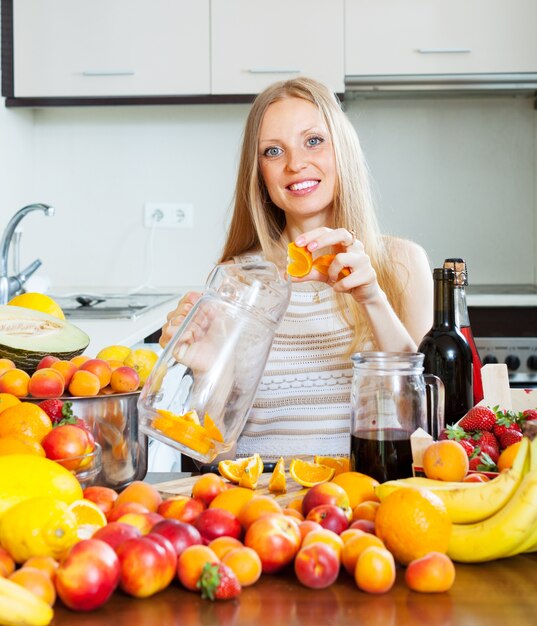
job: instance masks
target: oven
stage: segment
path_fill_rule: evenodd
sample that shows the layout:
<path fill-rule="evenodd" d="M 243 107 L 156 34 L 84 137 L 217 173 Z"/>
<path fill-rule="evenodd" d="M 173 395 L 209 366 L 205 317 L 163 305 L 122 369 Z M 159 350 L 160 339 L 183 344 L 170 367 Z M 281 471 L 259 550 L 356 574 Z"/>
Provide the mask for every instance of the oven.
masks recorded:
<path fill-rule="evenodd" d="M 479 354 L 483 363 L 506 363 L 509 372 L 510 386 L 514 388 L 537 388 L 537 285 L 482 285 L 467 288 L 467 297 L 470 322 Z"/>

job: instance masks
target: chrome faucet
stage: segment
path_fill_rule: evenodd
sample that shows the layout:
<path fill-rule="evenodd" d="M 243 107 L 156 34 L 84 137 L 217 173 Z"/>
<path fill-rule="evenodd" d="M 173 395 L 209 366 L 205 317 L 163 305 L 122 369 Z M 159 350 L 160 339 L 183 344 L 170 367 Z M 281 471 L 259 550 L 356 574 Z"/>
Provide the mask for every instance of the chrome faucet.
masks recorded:
<path fill-rule="evenodd" d="M 34 203 L 26 206 L 17 211 L 12 217 L 8 223 L 5 229 L 0 242 L 0 305 L 5 305 L 11 298 L 22 290 L 24 284 L 33 273 L 39 268 L 42 263 L 39 259 L 34 260 L 28 267 L 13 276 L 8 276 L 8 258 L 10 246 L 17 226 L 22 219 L 30 212 L 38 210 L 43 211 L 46 216 L 51 216 L 55 214 L 55 209 L 48 205 L 40 203 Z"/>

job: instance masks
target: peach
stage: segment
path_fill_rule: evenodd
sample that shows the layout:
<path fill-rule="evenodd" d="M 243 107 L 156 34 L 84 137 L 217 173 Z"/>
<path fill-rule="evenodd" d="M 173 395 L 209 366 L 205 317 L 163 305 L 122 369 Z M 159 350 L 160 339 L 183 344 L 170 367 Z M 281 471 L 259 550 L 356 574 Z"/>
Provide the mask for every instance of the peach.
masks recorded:
<path fill-rule="evenodd" d="M 138 373 L 132 368 L 128 366 L 122 366 L 115 369 L 111 374 L 110 385 L 115 392 L 122 393 L 127 393 L 135 391 L 139 388 L 140 382 Z"/>
<path fill-rule="evenodd" d="M 96 375 L 99 380 L 100 384 L 100 388 L 106 387 L 110 383 L 111 375 L 112 371 L 110 365 L 105 361 L 101 359 L 89 359 L 80 365 L 79 369 L 83 371 L 87 371 L 91 372 Z"/>
<path fill-rule="evenodd" d="M 455 568 L 453 563 L 447 555 L 439 552 L 430 552 L 424 556 L 409 563 L 405 572 L 405 581 L 407 585 L 411 590 L 421 592 L 441 592 L 448 591 L 453 585 L 455 578 Z"/>
<path fill-rule="evenodd" d="M 304 520 L 299 522 L 299 528 L 301 535 L 302 541 L 306 535 L 313 531 L 322 529 L 322 526 L 318 523 L 312 520 Z"/>
<path fill-rule="evenodd" d="M 56 598 L 56 593 L 54 584 L 49 576 L 45 571 L 26 566 L 18 569 L 9 576 L 10 580 L 24 587 L 40 598 L 50 606 L 54 605 Z"/>
<path fill-rule="evenodd" d="M 198 478 L 192 489 L 192 496 L 202 501 L 207 507 L 213 499 L 220 493 L 227 489 L 227 484 L 223 478 L 217 474 L 213 473 L 206 473 Z"/>
<path fill-rule="evenodd" d="M 146 513 L 150 512 L 145 506 L 139 503 L 135 502 L 125 502 L 119 505 L 115 505 L 106 516 L 109 523 L 117 521 L 121 517 L 129 513 Z"/>
<path fill-rule="evenodd" d="M 147 535 L 155 525 L 164 519 L 163 517 L 156 513 L 152 512 L 139 513 L 131 512 L 132 513 L 127 513 L 118 518 L 117 522 L 129 524 L 135 527 L 140 531 L 141 535 Z"/>
<path fill-rule="evenodd" d="M 36 370 L 39 370 L 45 368 L 49 368 L 53 365 L 52 364 L 60 360 L 58 357 L 51 355 L 47 355 L 41 359 L 36 368 Z"/>
<path fill-rule="evenodd" d="M 78 355 L 69 360 L 78 368 L 85 362 L 89 360 L 91 358 L 86 355 Z"/>
<path fill-rule="evenodd" d="M 159 534 L 167 538 L 172 544 L 176 553 L 177 557 L 189 546 L 202 544 L 202 540 L 198 530 L 192 525 L 172 519 L 164 519 L 153 526 L 151 530 L 151 535 Z"/>
<path fill-rule="evenodd" d="M 6 370 L 0 377 L 0 393 L 9 393 L 19 398 L 28 396 L 28 387 L 31 376 L 22 370 L 16 368 Z"/>
<path fill-rule="evenodd" d="M 382 547 L 370 546 L 361 553 L 356 564 L 356 568 L 354 573 L 355 581 L 359 589 L 368 593 L 373 593 L 378 594 L 388 592 L 393 586 L 396 576 L 396 571 L 394 557 L 388 550 Z"/>
<path fill-rule="evenodd" d="M 364 550 L 372 546 L 385 548 L 384 542 L 375 535 L 360 532 L 360 535 L 352 538 L 345 542 L 344 543 L 341 554 L 341 560 L 344 567 L 349 574 L 354 575 L 358 559 Z"/>
<path fill-rule="evenodd" d="M 157 512 L 160 504 L 162 503 L 162 497 L 160 493 L 155 487 L 148 483 L 139 480 L 131 482 L 125 489 L 123 489 L 116 500 L 115 507 L 125 502 L 136 502 L 145 506 L 150 512 Z"/>
<path fill-rule="evenodd" d="M 140 530 L 135 526 L 117 521 L 115 522 L 111 522 L 100 528 L 93 534 L 92 538 L 101 540 L 110 545 L 114 550 L 125 540 L 141 536 Z"/>
<path fill-rule="evenodd" d="M 287 565 L 292 562 L 300 546 L 302 540 L 298 525 L 291 517 L 276 513 L 269 513 L 253 522 L 248 529 L 243 543 L 257 552 L 261 559 L 263 573 L 273 573 L 281 570 Z"/>
<path fill-rule="evenodd" d="M 353 514 L 352 521 L 363 520 L 368 520 L 372 522 L 375 522 L 377 510 L 381 503 L 374 501 L 364 501 L 355 506 L 353 510 Z"/>
<path fill-rule="evenodd" d="M 51 364 L 51 369 L 56 370 L 63 376 L 65 387 L 68 387 L 71 380 L 74 374 L 78 369 L 76 365 L 70 361 L 64 360 L 59 360 Z"/>
<path fill-rule="evenodd" d="M 83 494 L 85 499 L 92 500 L 103 512 L 106 516 L 111 511 L 118 496 L 117 492 L 111 488 L 103 486 L 90 486 L 85 488 Z"/>
<path fill-rule="evenodd" d="M 57 398 L 63 395 L 65 384 L 63 376 L 60 372 L 51 368 L 43 368 L 35 371 L 31 376 L 28 385 L 28 391 L 30 396 L 42 398 Z"/>
<path fill-rule="evenodd" d="M 98 395 L 100 388 L 100 382 L 98 377 L 91 372 L 78 369 L 73 375 L 69 384 L 68 388 L 71 395 L 85 397 Z"/>
<path fill-rule="evenodd" d="M 56 461 L 68 470 L 77 470 L 82 461 L 81 456 L 91 451 L 92 447 L 86 430 L 73 424 L 64 424 L 55 427 L 45 436 L 41 442 L 47 458 Z"/>
<path fill-rule="evenodd" d="M 206 508 L 202 501 L 195 498 L 180 495 L 171 497 L 163 501 L 159 506 L 157 512 L 167 519 L 175 519 L 182 522 L 189 523 L 193 523 L 201 513 Z"/>
<path fill-rule="evenodd" d="M 313 543 L 309 545 L 301 548 L 297 554 L 294 563 L 294 567 L 295 573 L 299 581 L 305 586 L 310 588 L 319 589 L 328 587 L 334 583 L 338 576 L 340 567 L 338 554 L 329 545 L 321 543 Z"/>
<path fill-rule="evenodd" d="M 16 368 L 15 364 L 12 360 L 5 358 L 0 358 L 0 376 L 5 372 L 8 370 Z"/>
<path fill-rule="evenodd" d="M 95 609 L 105 603 L 110 597 L 118 585 L 120 578 L 120 566 L 118 556 L 112 547 L 99 539 L 80 540 L 69 552 L 57 569 L 55 583 L 58 595 L 64 604 L 71 609 L 81 611 L 87 611 Z"/>
<path fill-rule="evenodd" d="M 348 520 L 352 518 L 352 512 L 348 495 L 346 491 L 340 486 L 331 482 L 326 482 L 311 487 L 305 495 L 302 502 L 302 512 L 306 519 L 310 510 L 320 505 L 324 505 L 328 504 L 335 505 L 343 510 Z"/>
<path fill-rule="evenodd" d="M 349 527 L 349 522 L 345 510 L 333 504 L 325 504 L 323 505 L 319 505 L 310 510 L 305 519 L 314 521 L 320 524 L 324 528 L 331 530 L 338 535 Z"/>
<path fill-rule="evenodd" d="M 199 532 L 205 545 L 209 544 L 213 540 L 221 536 L 226 536 L 238 539 L 242 536 L 242 528 L 238 518 L 232 513 L 223 509 L 213 508 L 208 508 L 201 512 L 193 524 Z"/>

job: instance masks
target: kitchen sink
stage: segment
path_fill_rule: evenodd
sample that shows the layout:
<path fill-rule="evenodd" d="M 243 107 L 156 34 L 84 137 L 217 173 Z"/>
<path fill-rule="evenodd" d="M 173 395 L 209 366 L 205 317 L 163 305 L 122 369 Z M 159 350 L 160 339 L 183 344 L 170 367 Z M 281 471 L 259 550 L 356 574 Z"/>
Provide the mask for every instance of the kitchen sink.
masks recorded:
<path fill-rule="evenodd" d="M 135 319 L 146 313 L 152 309 L 170 300 L 170 310 L 172 301 L 176 302 L 179 298 L 179 294 L 160 293 L 112 294 L 81 293 L 74 294 L 51 296 L 59 305 L 68 319 Z"/>

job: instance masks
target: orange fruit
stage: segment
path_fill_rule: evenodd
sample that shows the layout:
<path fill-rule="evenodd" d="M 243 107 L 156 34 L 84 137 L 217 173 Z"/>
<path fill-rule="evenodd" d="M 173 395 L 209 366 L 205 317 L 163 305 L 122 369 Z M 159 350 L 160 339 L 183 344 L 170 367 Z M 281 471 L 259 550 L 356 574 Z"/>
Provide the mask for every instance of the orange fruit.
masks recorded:
<path fill-rule="evenodd" d="M 358 472 L 351 471 L 341 473 L 333 478 L 332 482 L 337 484 L 345 490 L 349 498 L 350 507 L 353 509 L 362 502 L 367 501 L 378 501 L 378 497 L 376 496 L 375 489 L 379 484 L 377 480 L 365 474 Z"/>
<path fill-rule="evenodd" d="M 210 416 L 206 412 L 204 419 L 203 425 L 206 430 L 209 437 L 218 442 L 223 443 L 224 439 L 222 434 Z"/>
<path fill-rule="evenodd" d="M 204 427 L 188 419 L 170 412 L 159 409 L 157 412 L 161 415 L 152 421 L 152 426 L 157 430 L 159 430 L 167 436 L 188 448 L 198 452 L 203 455 L 207 455 L 210 450 L 214 448 L 214 444 Z"/>
<path fill-rule="evenodd" d="M 288 255 L 287 275 L 295 277 L 303 277 L 310 273 L 313 261 L 311 252 L 306 247 L 299 247 L 293 242 L 288 244 L 287 256 Z"/>
<path fill-rule="evenodd" d="M 238 518 L 244 529 L 246 529 L 258 518 L 268 513 L 281 513 L 282 510 L 279 504 L 273 497 L 266 495 L 258 495 L 260 496 L 255 496 L 244 505 L 239 513 Z"/>
<path fill-rule="evenodd" d="M 0 377 L 0 392 L 14 395 L 19 398 L 28 396 L 28 389 L 30 377 L 27 373 L 19 369 L 7 369 Z"/>
<path fill-rule="evenodd" d="M 41 409 L 38 405 L 30 402 L 20 402 L 2 412 L 0 422 L 0 437 L 8 435 L 17 435 L 21 434 L 35 440 L 40 443 L 43 439 L 52 429 L 52 424 L 50 419 L 46 412 Z"/>
<path fill-rule="evenodd" d="M 328 275 L 328 269 L 334 258 L 336 254 L 326 254 L 320 256 L 313 260 L 312 266 L 320 272 L 321 274 Z M 350 270 L 345 266 L 340 272 L 338 276 L 338 280 L 340 280 L 346 276 L 350 275 Z"/>
<path fill-rule="evenodd" d="M 427 478 L 446 481 L 462 481 L 469 469 L 469 460 L 466 452 L 462 446 L 456 441 L 452 440 L 442 440 L 433 443 L 426 448 L 423 457 L 422 463 L 424 472 Z"/>
<path fill-rule="evenodd" d="M 241 487 L 232 487 L 217 495 L 210 503 L 209 508 L 219 508 L 224 509 L 232 513 L 238 517 L 244 505 L 254 497 L 254 492 L 252 489 Z"/>
<path fill-rule="evenodd" d="M 24 587 L 43 600 L 50 606 L 54 605 L 56 598 L 56 594 L 55 587 L 49 575 L 43 570 L 25 566 L 12 573 L 9 577 L 10 580 Z"/>
<path fill-rule="evenodd" d="M 38 441 L 29 437 L 22 435 L 7 435 L 0 438 L 0 455 L 19 454 L 34 454 L 42 457 L 46 456 L 44 449 Z"/>
<path fill-rule="evenodd" d="M 1 392 L 0 395 L 0 414 L 6 409 L 10 407 L 20 403 L 22 401 L 18 397 L 10 393 Z"/>
<path fill-rule="evenodd" d="M 218 470 L 221 475 L 222 476 L 231 482 L 237 484 L 239 483 L 240 477 L 250 458 L 245 458 L 243 459 L 231 460 L 231 459 L 220 461 L 218 464 Z"/>
<path fill-rule="evenodd" d="M 82 499 L 78 499 L 71 503 L 68 508 L 74 514 L 78 524 L 78 536 L 81 538 L 89 538 L 93 535 L 95 531 L 107 524 L 107 520 L 105 515 L 98 505 L 90 500 Z"/>
<path fill-rule="evenodd" d="M 521 445 L 521 440 L 507 447 L 502 451 L 500 455 L 497 463 L 498 471 L 500 472 L 513 466 L 514 459 L 516 458 L 518 451 Z"/>
<path fill-rule="evenodd" d="M 318 484 L 329 481 L 332 479 L 335 473 L 335 469 L 312 462 L 305 461 L 301 459 L 296 458 L 291 461 L 289 469 L 290 476 L 299 484 L 306 487 L 311 487 Z"/>
<path fill-rule="evenodd" d="M 280 457 L 275 467 L 269 480 L 268 486 L 269 492 L 280 493 L 286 493 L 287 489 L 286 484 L 285 468 L 284 461 L 283 457 Z"/>
<path fill-rule="evenodd" d="M 197 584 L 205 564 L 208 563 L 215 563 L 219 562 L 219 558 L 208 546 L 200 545 L 193 545 L 186 548 L 179 557 L 177 565 L 177 574 L 179 579 L 183 586 L 192 591 L 198 591 Z"/>
<path fill-rule="evenodd" d="M 239 487 L 243 487 L 253 489 L 257 487 L 258 480 L 263 472 L 264 466 L 263 462 L 259 454 L 254 454 L 247 462 L 239 477 Z"/>
<path fill-rule="evenodd" d="M 235 574 L 241 586 L 249 586 L 255 583 L 260 578 L 262 571 L 262 566 L 260 556 L 251 548 L 244 546 L 233 549 L 226 553 L 222 559 L 222 563 L 228 566 Z"/>
<path fill-rule="evenodd" d="M 349 457 L 337 457 L 318 455 L 314 455 L 314 462 L 323 465 L 336 469 L 334 476 L 336 476 L 341 473 L 350 471 L 350 461 Z"/>
<path fill-rule="evenodd" d="M 404 489 L 398 489 L 390 494 L 383 500 L 378 508 L 375 523 L 376 534 L 384 543 L 400 564 L 406 565 L 411 561 L 433 551 L 447 553 L 451 530 L 451 520 L 441 499 L 435 494 L 427 490 L 413 487 L 408 487 Z"/>

